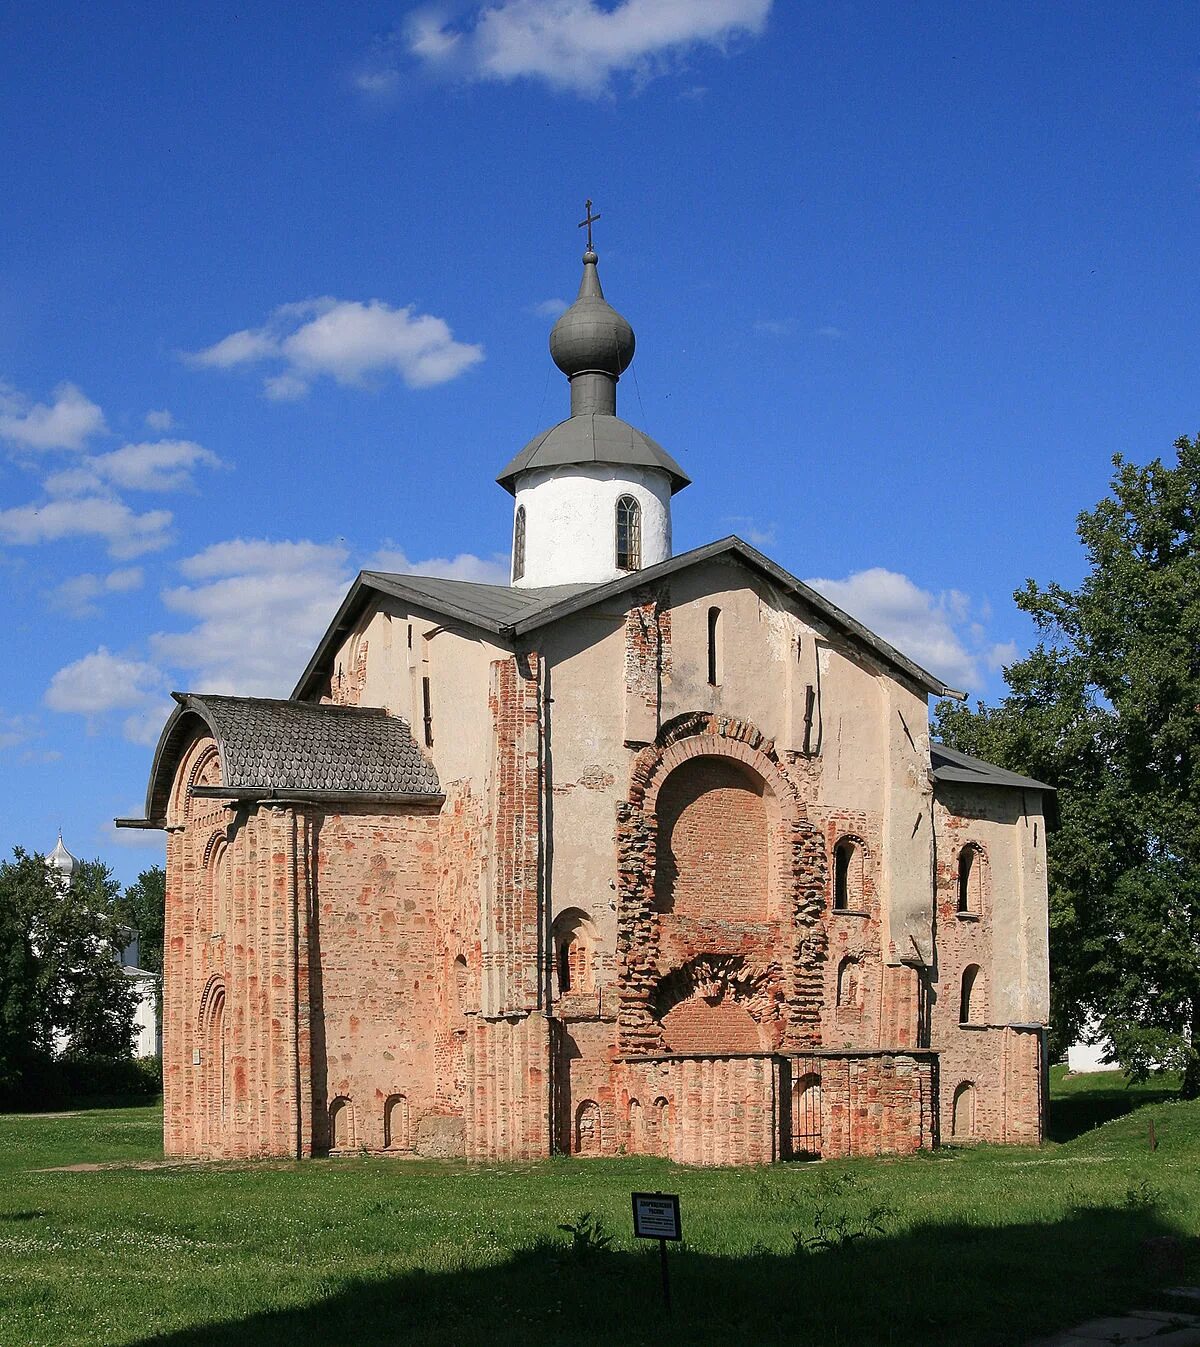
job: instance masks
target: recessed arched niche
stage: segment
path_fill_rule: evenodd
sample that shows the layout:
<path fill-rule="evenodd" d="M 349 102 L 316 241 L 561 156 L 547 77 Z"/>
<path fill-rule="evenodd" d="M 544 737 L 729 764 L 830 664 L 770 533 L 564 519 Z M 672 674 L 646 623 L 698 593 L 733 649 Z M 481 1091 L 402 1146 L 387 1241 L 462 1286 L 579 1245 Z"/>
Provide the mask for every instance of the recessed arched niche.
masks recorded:
<path fill-rule="evenodd" d="M 765 922 L 769 918 L 771 885 L 769 796 L 763 779 L 738 760 L 721 754 L 691 757 L 670 773 L 657 794 L 658 842 L 654 895 L 655 909 L 661 913 L 704 920 Z"/>

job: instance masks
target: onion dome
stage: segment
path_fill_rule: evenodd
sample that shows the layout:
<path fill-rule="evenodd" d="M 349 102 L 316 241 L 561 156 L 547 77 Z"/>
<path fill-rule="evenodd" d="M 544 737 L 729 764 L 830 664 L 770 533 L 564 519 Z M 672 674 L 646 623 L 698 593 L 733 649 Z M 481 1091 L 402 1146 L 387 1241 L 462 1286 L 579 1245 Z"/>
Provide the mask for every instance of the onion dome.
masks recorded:
<path fill-rule="evenodd" d="M 69 888 L 79 865 L 78 860 L 66 849 L 62 839 L 61 832 L 59 832 L 57 844 L 53 851 L 46 857 L 46 864 L 53 878 L 64 888 Z"/>
<path fill-rule="evenodd" d="M 633 358 L 635 346 L 634 332 L 627 320 L 613 309 L 604 298 L 597 271 L 597 254 L 590 247 L 583 255 L 583 274 L 576 301 L 561 316 L 555 324 L 550 335 L 550 351 L 555 364 L 569 378 L 592 372 L 605 374 L 615 380 L 627 369 Z"/>

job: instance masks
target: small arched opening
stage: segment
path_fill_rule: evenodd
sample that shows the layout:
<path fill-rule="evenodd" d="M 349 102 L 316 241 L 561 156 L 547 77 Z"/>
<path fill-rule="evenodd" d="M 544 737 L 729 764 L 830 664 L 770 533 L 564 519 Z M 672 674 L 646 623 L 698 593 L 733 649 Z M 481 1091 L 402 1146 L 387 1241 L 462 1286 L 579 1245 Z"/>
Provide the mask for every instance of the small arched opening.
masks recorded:
<path fill-rule="evenodd" d="M 820 1074 L 806 1072 L 793 1080 L 790 1095 L 791 1120 L 790 1137 L 790 1155 L 797 1159 L 820 1157 L 822 1148 L 822 1123 L 823 1097 Z"/>
<path fill-rule="evenodd" d="M 833 896 L 832 905 L 835 911 L 863 911 L 865 904 L 865 852 L 861 839 L 846 836 L 839 839 L 834 848 L 833 883 Z"/>
<path fill-rule="evenodd" d="M 970 1140 L 976 1136 L 976 1094 L 975 1085 L 967 1080 L 958 1085 L 953 1093 L 951 1116 L 951 1135 L 954 1140 Z"/>
<path fill-rule="evenodd" d="M 594 927 L 589 917 L 581 909 L 567 909 L 556 918 L 551 929 L 554 983 L 558 996 L 595 991 L 595 969 L 596 941 Z"/>
<path fill-rule="evenodd" d="M 862 1001 L 861 966 L 859 958 L 854 955 L 847 955 L 840 961 L 837 971 L 836 1004 L 838 1009 L 860 1009 Z"/>
<path fill-rule="evenodd" d="M 982 991 L 980 967 L 974 963 L 964 969 L 961 980 L 960 989 L 959 1021 L 962 1025 L 981 1023 L 983 1018 Z"/>
<path fill-rule="evenodd" d="M 594 1156 L 602 1154 L 602 1121 L 600 1107 L 596 1101 L 588 1099 L 581 1102 L 576 1113 L 575 1140 L 575 1153 L 584 1156 Z"/>
<path fill-rule="evenodd" d="M 956 909 L 958 915 L 978 915 L 982 913 L 984 856 L 977 844 L 969 843 L 962 848 L 958 856 Z"/>
<path fill-rule="evenodd" d="M 353 1150 L 356 1145 L 356 1129 L 352 1101 L 347 1096 L 339 1096 L 332 1101 L 329 1111 L 329 1134 L 331 1151 L 344 1152 Z"/>
<path fill-rule="evenodd" d="M 386 1149 L 398 1151 L 410 1151 L 412 1147 L 410 1124 L 409 1103 L 406 1095 L 402 1093 L 390 1095 L 385 1104 L 384 1117 L 384 1144 Z"/>

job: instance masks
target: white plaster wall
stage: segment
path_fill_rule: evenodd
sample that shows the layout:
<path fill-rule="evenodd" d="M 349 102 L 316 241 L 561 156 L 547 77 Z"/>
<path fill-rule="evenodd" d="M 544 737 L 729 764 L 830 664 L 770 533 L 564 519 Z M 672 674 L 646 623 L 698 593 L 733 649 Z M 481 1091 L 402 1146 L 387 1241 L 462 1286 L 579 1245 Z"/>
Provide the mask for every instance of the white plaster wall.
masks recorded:
<path fill-rule="evenodd" d="M 156 981 L 153 976 L 126 968 L 126 973 L 137 986 L 139 996 L 133 1020 L 134 1033 L 133 1052 L 134 1057 L 153 1057 L 161 1055 L 161 1045 L 158 1031 Z"/>
<path fill-rule="evenodd" d="M 602 583 L 625 574 L 615 565 L 615 506 L 622 494 L 632 495 L 641 505 L 642 568 L 654 565 L 671 557 L 671 497 L 669 476 L 655 469 L 594 464 L 535 470 L 523 475 L 518 482 L 514 511 L 523 506 L 526 513 L 526 557 L 524 574 L 516 587 L 537 587 L 582 582 Z"/>

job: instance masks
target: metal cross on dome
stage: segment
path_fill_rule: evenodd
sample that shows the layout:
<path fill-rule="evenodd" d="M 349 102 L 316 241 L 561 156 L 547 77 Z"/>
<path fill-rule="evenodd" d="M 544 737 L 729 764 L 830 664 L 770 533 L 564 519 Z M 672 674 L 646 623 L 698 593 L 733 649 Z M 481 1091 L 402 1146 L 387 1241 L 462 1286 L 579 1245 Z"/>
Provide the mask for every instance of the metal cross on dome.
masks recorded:
<path fill-rule="evenodd" d="M 587 227 L 587 250 L 593 251 L 592 224 L 601 218 L 600 214 L 592 215 L 592 200 L 588 199 L 585 204 L 585 212 L 586 216 L 585 220 L 579 223 L 578 227 L 582 228 Z"/>

